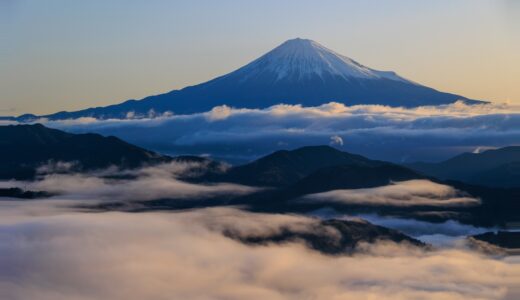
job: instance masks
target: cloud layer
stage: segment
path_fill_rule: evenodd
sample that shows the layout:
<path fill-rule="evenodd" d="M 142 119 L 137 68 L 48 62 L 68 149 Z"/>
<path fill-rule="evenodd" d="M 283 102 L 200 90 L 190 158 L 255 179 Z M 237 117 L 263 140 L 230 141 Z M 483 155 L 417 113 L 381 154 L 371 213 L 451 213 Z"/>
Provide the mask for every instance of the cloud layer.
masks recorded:
<path fill-rule="evenodd" d="M 130 171 L 110 169 L 87 174 L 65 174 L 45 175 L 40 182 L 2 182 L 0 186 L 16 185 L 32 189 L 43 189 L 60 192 L 60 196 L 42 200 L 0 201 L 0 299 L 19 300 L 154 299 L 395 299 L 517 299 L 520 295 L 520 262 L 517 257 L 487 257 L 468 249 L 462 244 L 449 244 L 450 248 L 427 251 L 406 245 L 383 242 L 360 245 L 362 251 L 351 256 L 325 256 L 306 247 L 303 242 L 250 246 L 226 237 L 224 233 L 231 231 L 244 236 L 270 236 L 288 228 L 298 232 L 311 231 L 320 220 L 306 216 L 251 213 L 232 208 L 216 208 L 174 212 L 136 213 L 113 212 L 95 213 L 74 208 L 76 204 L 103 201 L 128 201 L 172 197 L 185 200 L 206 195 L 224 195 L 252 192 L 250 187 L 223 184 L 199 185 L 182 182 L 178 178 L 200 168 L 197 164 L 172 163 Z M 408 197 L 407 201 L 414 201 L 418 194 L 445 201 L 457 196 L 452 188 L 425 181 L 410 181 L 365 191 L 364 196 L 371 199 Z M 411 224 L 401 223 L 394 226 L 403 228 Z"/>
<path fill-rule="evenodd" d="M 336 190 L 304 196 L 302 201 L 319 202 L 333 202 L 356 205 L 393 206 L 403 207 L 422 206 L 449 207 L 475 206 L 480 204 L 479 200 L 466 195 L 449 186 L 436 183 L 426 180 L 410 180 L 395 183 L 385 186 L 373 188 L 342 190 Z"/>
<path fill-rule="evenodd" d="M 114 299 L 342 299 L 519 299 L 520 264 L 517 258 L 489 258 L 461 249 L 442 250 L 426 252 L 392 244 L 366 245 L 365 253 L 352 256 L 325 256 L 309 250 L 299 243 L 251 247 L 226 238 L 219 232 L 219 228 L 231 224 L 243 230 L 260 230 L 265 224 L 272 230 L 282 224 L 303 224 L 312 220 L 300 217 L 244 213 L 233 209 L 208 209 L 189 212 L 165 213 L 69 213 L 34 216 L 29 219 L 17 218 L 0 219 L 0 298 L 12 300 L 37 299 L 41 300 Z"/>
<path fill-rule="evenodd" d="M 271 234 L 287 226 L 303 231 L 318 220 L 301 216 L 250 213 L 231 208 L 203 209 L 171 213 L 94 213 L 75 210 L 71 205 L 79 202 L 148 200 L 162 198 L 192 199 L 200 196 L 240 195 L 256 191 L 250 187 L 228 184 L 200 185 L 182 181 L 178 178 L 200 168 L 197 164 L 172 163 L 130 171 L 111 169 L 85 174 L 62 174 L 46 175 L 38 182 L 0 182 L 0 187 L 18 186 L 26 189 L 56 192 L 61 194 L 46 200 L 26 201 L 0 201 L 0 299 L 18 300 L 157 299 L 455 299 L 519 299 L 520 261 L 517 257 L 486 257 L 459 244 L 450 244 L 448 248 L 426 251 L 390 243 L 381 243 L 363 246 L 363 252 L 350 256 L 325 256 L 296 242 L 282 245 L 248 246 L 226 237 L 221 233 L 229 228 L 252 235 Z M 322 138 L 339 146 L 343 143 L 347 146 L 353 137 L 351 129 L 341 129 L 345 122 L 359 125 L 359 114 L 333 104 L 317 108 L 306 108 L 281 106 L 262 111 L 223 109 L 196 116 L 169 116 L 156 119 L 115 121 L 77 120 L 49 124 L 79 131 L 114 131 L 168 143 L 175 149 L 192 128 L 195 138 L 204 144 L 211 139 L 251 145 L 264 140 L 278 141 L 275 146 L 292 145 L 289 137 Z M 423 180 L 414 180 L 377 188 L 328 192 L 314 195 L 308 199 L 354 203 L 402 206 L 427 205 L 452 207 L 478 204 L 478 200 L 464 195 L 450 187 Z M 419 109 L 406 118 L 412 110 L 395 109 L 382 113 L 373 108 L 377 112 L 363 113 L 367 119 L 370 114 L 401 125 L 432 121 L 434 110 L 424 111 Z M 463 228 L 457 224 L 447 223 L 432 231 L 427 230 L 428 224 L 422 224 L 416 235 L 436 239 L 435 233 L 458 235 L 472 232 L 473 228 Z M 372 218 L 374 222 L 391 227 L 410 230 L 420 223 Z M 454 111 L 448 122 L 483 117 L 462 108 Z M 67 169 L 67 164 L 47 166 L 55 170 Z M 196 143 L 192 143 L 191 149 L 207 150 Z M 378 134 L 384 136 L 385 126 L 378 128 Z M 409 129 L 412 136 L 421 129 Z M 516 130 L 506 129 L 505 135 Z"/>
<path fill-rule="evenodd" d="M 19 187 L 27 190 L 44 191 L 56 194 L 52 199 L 70 199 L 90 201 L 142 201 L 166 198 L 184 199 L 205 198 L 217 196 L 237 196 L 255 192 L 257 188 L 234 184 L 225 183 L 211 184 L 192 184 L 178 179 L 180 175 L 189 176 L 191 172 L 197 172 L 204 168 L 204 163 L 187 163 L 174 162 L 132 170 L 120 170 L 114 167 L 89 173 L 61 173 L 44 175 L 40 180 L 27 182 L 23 181 L 0 181 L 0 188 Z M 66 165 L 65 162 L 42 167 L 44 171 L 55 170 L 55 165 Z"/>
<path fill-rule="evenodd" d="M 179 116 L 168 114 L 154 118 L 115 120 L 97 120 L 92 118 L 58 121 L 39 120 L 49 126 L 74 132 L 96 132 L 108 135 L 115 135 L 135 144 L 170 154 L 192 153 L 197 154 L 209 154 L 237 161 L 250 159 L 283 148 L 294 148 L 305 145 L 334 143 L 336 147 L 380 159 L 395 161 L 431 160 L 443 159 L 464 151 L 473 151 L 479 147 L 483 148 L 519 144 L 520 138 L 520 106 L 489 104 L 468 106 L 460 102 L 449 105 L 404 108 L 375 105 L 348 106 L 332 102 L 318 107 L 305 107 L 281 104 L 265 109 L 236 109 L 225 106 L 217 107 L 206 113 Z"/>

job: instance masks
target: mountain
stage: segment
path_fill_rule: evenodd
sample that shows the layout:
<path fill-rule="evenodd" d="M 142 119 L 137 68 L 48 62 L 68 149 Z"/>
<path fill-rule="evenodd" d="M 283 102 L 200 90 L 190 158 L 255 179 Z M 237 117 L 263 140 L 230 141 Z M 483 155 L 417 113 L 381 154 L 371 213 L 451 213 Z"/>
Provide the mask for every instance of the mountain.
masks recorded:
<path fill-rule="evenodd" d="M 504 164 L 497 167 L 480 172 L 471 178 L 470 182 L 477 184 L 486 186 L 490 186 L 510 188 L 520 188 L 520 161 L 516 161 Z"/>
<path fill-rule="evenodd" d="M 146 164 L 151 164 L 168 161 L 171 159 L 129 144 L 115 137 L 106 137 L 96 134 L 73 134 L 54 129 L 47 128 L 40 124 L 34 125 L 18 125 L 0 126 L 0 175 L 0 179 L 28 179 L 35 176 L 39 167 L 41 172 L 76 170 L 83 171 L 104 168 L 114 165 L 124 168 L 131 168 Z"/>
<path fill-rule="evenodd" d="M 208 158 L 192 156 L 181 156 L 168 160 L 191 165 L 184 174 L 177 178 L 184 181 L 199 184 L 211 184 L 228 182 L 246 185 L 269 187 L 257 190 L 253 193 L 239 196 L 214 195 L 210 194 L 188 199 L 180 198 L 162 198 L 133 203 L 129 206 L 124 203 L 112 202 L 96 205 L 94 209 L 107 210 L 117 209 L 134 211 L 169 209 L 173 210 L 226 205 L 240 206 L 254 211 L 273 212 L 292 212 L 305 213 L 328 207 L 344 213 L 372 213 L 418 219 L 433 222 L 444 222 L 451 219 L 477 226 L 501 226 L 520 222 L 518 212 L 520 208 L 520 188 L 493 188 L 456 181 L 440 181 L 419 173 L 409 168 L 388 162 L 373 160 L 357 155 L 341 151 L 328 146 L 309 146 L 289 151 L 285 150 L 275 152 L 250 163 L 233 167 Z M 361 203 L 347 204 L 338 202 L 300 201 L 302 196 L 335 190 L 369 188 L 384 186 L 394 182 L 405 181 L 415 179 L 423 179 L 450 186 L 459 191 L 461 195 L 479 199 L 482 204 L 475 206 L 447 207 L 417 206 L 406 207 L 366 204 Z M 126 177 L 121 179 L 129 180 L 133 178 Z"/>
<path fill-rule="evenodd" d="M 407 166 L 419 172 L 442 179 L 458 180 L 474 184 L 496 187 L 520 187 L 520 146 L 511 146 L 493 150 L 489 150 L 479 153 L 465 153 L 439 163 L 414 163 Z"/>
<path fill-rule="evenodd" d="M 229 229 L 224 232 L 225 236 L 249 245 L 283 244 L 293 242 L 304 242 L 307 247 L 313 250 L 329 255 L 351 254 L 356 251 L 359 245 L 363 243 L 373 243 L 383 241 L 391 241 L 397 243 L 403 242 L 410 246 L 428 249 L 429 246 L 420 241 L 410 237 L 398 231 L 380 226 L 374 225 L 363 220 L 359 220 L 353 221 L 332 219 L 330 220 L 323 220 L 316 224 L 303 225 L 297 226 L 289 226 L 276 230 L 267 233 L 263 232 L 258 235 L 250 233 L 245 233 L 237 229 Z"/>
<path fill-rule="evenodd" d="M 441 92 L 408 80 L 392 72 L 374 70 L 335 52 L 311 40 L 297 38 L 285 42 L 266 54 L 233 72 L 216 78 L 207 82 L 162 94 L 147 97 L 141 100 L 131 100 L 111 106 L 91 108 L 73 112 L 61 112 L 45 116 L 50 119 L 65 119 L 83 117 L 110 118 L 125 118 L 130 115 L 137 117 L 172 112 L 176 114 L 188 114 L 208 111 L 216 106 L 225 105 L 241 108 L 263 108 L 282 103 L 289 104 L 300 104 L 304 106 L 315 106 L 334 101 L 349 105 L 358 104 L 376 104 L 411 107 L 452 103 L 460 100 L 470 103 L 479 103 L 480 101 L 470 100 L 462 96 Z M 30 117 L 25 116 L 25 121 Z"/>
<path fill-rule="evenodd" d="M 230 169 L 224 173 L 218 174 L 210 179 L 213 181 L 225 181 L 257 186 L 271 186 L 276 187 L 287 186 L 293 184 L 314 172 L 323 168 L 342 165 L 369 167 L 385 164 L 384 162 L 370 160 L 362 156 L 340 151 L 334 148 L 327 146 L 307 146 L 292 151 L 284 150 L 278 151 L 245 165 L 237 166 Z"/>
<path fill-rule="evenodd" d="M 211 173 L 203 180 L 238 183 L 246 185 L 276 187 L 282 187 L 294 194 L 302 194 L 315 193 L 334 189 L 365 188 L 386 185 L 392 181 L 400 181 L 427 178 L 408 168 L 390 163 L 366 158 L 362 156 L 341 151 L 329 146 L 307 146 L 290 151 L 286 150 L 280 150 L 247 164 L 233 167 L 224 172 Z"/>

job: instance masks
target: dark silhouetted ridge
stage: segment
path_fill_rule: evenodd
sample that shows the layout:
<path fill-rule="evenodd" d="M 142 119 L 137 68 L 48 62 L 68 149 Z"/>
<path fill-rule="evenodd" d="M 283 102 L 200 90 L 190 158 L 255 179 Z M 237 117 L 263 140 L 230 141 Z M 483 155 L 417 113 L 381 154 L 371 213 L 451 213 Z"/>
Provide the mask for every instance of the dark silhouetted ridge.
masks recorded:
<path fill-rule="evenodd" d="M 96 134 L 73 134 L 54 129 L 47 128 L 40 124 L 33 125 L 18 125 L 0 126 L 0 163 L 2 167 L 0 171 L 0 178 L 10 178 L 25 179 L 34 177 L 37 169 L 48 164 L 50 169 L 57 168 L 64 172 L 68 168 L 77 171 L 93 170 L 113 166 L 124 168 L 132 168 L 147 164 L 152 164 L 171 160 L 168 158 L 127 143 L 115 137 L 106 137 Z"/>

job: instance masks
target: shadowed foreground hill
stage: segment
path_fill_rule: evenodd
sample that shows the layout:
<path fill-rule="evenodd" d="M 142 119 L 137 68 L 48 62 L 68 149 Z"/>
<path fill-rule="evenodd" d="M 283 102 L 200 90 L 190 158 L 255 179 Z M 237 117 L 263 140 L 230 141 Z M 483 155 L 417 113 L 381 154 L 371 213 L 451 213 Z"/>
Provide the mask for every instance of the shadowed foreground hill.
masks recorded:
<path fill-rule="evenodd" d="M 34 177 L 38 168 L 47 165 L 55 165 L 52 167 L 66 171 L 71 168 L 76 171 L 84 171 L 105 168 L 113 165 L 123 168 L 132 168 L 147 164 L 169 161 L 169 157 L 163 156 L 127 143 L 115 137 L 106 137 L 96 134 L 71 134 L 59 130 L 47 128 L 39 124 L 34 125 L 20 125 L 0 126 L 0 173 L 0 179 L 28 179 Z"/>

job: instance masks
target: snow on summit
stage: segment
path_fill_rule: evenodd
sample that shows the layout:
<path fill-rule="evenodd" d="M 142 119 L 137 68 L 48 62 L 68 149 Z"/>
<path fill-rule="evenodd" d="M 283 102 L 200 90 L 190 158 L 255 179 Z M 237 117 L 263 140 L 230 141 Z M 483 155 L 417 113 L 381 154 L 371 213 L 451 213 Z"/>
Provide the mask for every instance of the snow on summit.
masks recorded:
<path fill-rule="evenodd" d="M 211 111 L 216 107 L 223 106 L 239 108 L 265 108 L 280 104 L 311 106 L 319 106 L 333 101 L 347 105 L 370 104 L 410 107 L 447 104 L 463 101 L 467 103 L 483 103 L 482 101 L 472 100 L 459 95 L 438 91 L 429 87 L 412 82 L 399 76 L 395 73 L 374 70 L 329 49 L 312 40 L 296 38 L 285 42 L 239 69 L 205 82 L 165 93 L 151 96 L 138 100 L 129 100 L 122 103 L 103 107 L 95 107 L 73 112 L 60 112 L 42 117 L 53 120 L 70 119 L 85 117 L 105 119 L 134 117 L 138 118 L 150 116 L 150 111 L 160 114 L 191 114 Z M 19 120 L 26 120 L 23 115 Z"/>
<path fill-rule="evenodd" d="M 297 80 L 311 77 L 315 75 L 322 77 L 325 75 L 330 75 L 339 76 L 345 79 L 353 78 L 362 79 L 379 79 L 383 78 L 400 81 L 410 82 L 392 72 L 377 71 L 364 66 L 349 58 L 339 54 L 329 49 L 314 41 L 307 39 L 296 38 L 285 42 L 276 48 L 256 60 L 236 71 L 242 75 L 244 80 L 261 75 L 264 73 L 274 73 L 277 79 L 292 79 Z"/>

